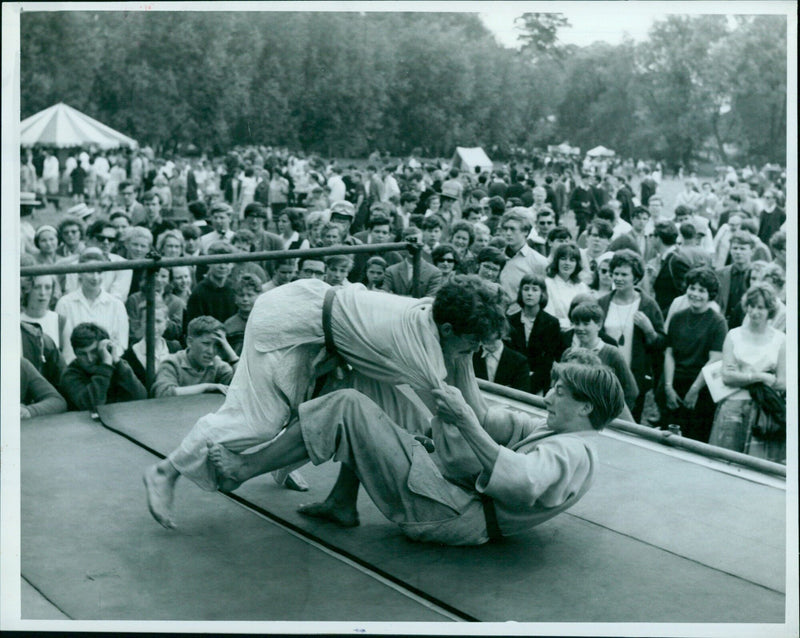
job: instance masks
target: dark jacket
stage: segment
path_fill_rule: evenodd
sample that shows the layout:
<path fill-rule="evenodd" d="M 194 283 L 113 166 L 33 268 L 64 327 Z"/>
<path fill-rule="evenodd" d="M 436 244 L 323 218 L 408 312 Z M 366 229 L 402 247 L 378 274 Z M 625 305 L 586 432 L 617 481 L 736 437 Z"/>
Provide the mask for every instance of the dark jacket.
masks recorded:
<path fill-rule="evenodd" d="M 61 379 L 61 391 L 71 410 L 91 410 L 100 405 L 148 398 L 143 384 L 139 381 L 126 361 L 121 358 L 115 365 L 100 364 L 84 367 L 77 358 L 69 364 Z"/>
<path fill-rule="evenodd" d="M 495 375 L 494 383 L 510 387 L 521 391 L 530 392 L 530 370 L 525 356 L 504 345 Z M 476 377 L 483 379 L 488 379 L 486 362 L 480 351 L 473 354 L 473 366 Z"/>
<path fill-rule="evenodd" d="M 631 362 L 630 368 L 639 389 L 650 387 L 645 383 L 645 377 L 658 378 L 663 360 L 663 353 L 666 344 L 663 317 L 659 308 L 654 299 L 639 290 L 641 297 L 639 308 L 650 320 L 657 334 L 652 343 L 648 344 L 644 333 L 639 327 L 634 325 L 633 334 Z M 614 293 L 612 292 L 598 299 L 598 303 L 607 317 L 611 299 Z"/>
<path fill-rule="evenodd" d="M 529 338 L 526 343 L 524 328 L 521 319 L 521 313 L 517 313 L 508 317 L 510 329 L 506 344 L 515 351 L 526 356 L 531 374 L 531 383 L 529 391 L 535 393 L 541 391 L 546 392 L 550 386 L 550 374 L 553 363 L 560 359 L 563 349 L 558 320 L 547 312 L 540 310 L 534 322 Z"/>
<path fill-rule="evenodd" d="M 136 355 L 133 351 L 132 348 L 134 342 L 131 342 L 131 344 L 122 356 L 122 357 L 128 364 L 138 380 L 147 388 L 146 381 L 146 371 Z M 176 340 L 166 340 L 169 353 L 174 353 L 182 349 L 182 346 L 180 342 Z"/>
<path fill-rule="evenodd" d="M 408 273 L 407 265 L 405 260 L 386 269 L 383 290 L 401 295 L 413 296 L 412 280 Z M 439 269 L 424 260 L 420 260 L 420 297 L 426 297 L 435 295 L 442 282 L 442 274 Z"/>

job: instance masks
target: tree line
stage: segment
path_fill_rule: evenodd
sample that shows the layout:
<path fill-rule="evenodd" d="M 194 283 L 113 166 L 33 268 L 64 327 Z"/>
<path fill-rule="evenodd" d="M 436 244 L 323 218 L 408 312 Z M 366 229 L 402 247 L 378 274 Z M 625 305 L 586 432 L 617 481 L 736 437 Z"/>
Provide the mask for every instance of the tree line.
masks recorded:
<path fill-rule="evenodd" d="M 702 157 L 728 162 L 786 162 L 786 16 L 737 16 L 733 24 L 724 16 L 670 16 L 655 23 L 645 42 L 623 41 L 620 45 L 558 46 L 556 33 L 567 21 L 548 21 L 539 14 L 526 14 L 520 21 L 522 49 L 502 48 L 475 14 L 452 13 L 268 12 L 32 12 L 21 15 L 21 111 L 24 118 L 61 100 L 138 140 L 165 149 L 191 144 L 215 153 L 239 144 L 283 145 L 329 156 L 357 157 L 379 148 L 399 156 L 418 148 L 426 156 L 449 156 L 457 145 L 479 145 L 500 155 L 516 147 L 531 149 L 567 141 L 586 150 L 601 143 L 623 155 L 688 164 Z"/>

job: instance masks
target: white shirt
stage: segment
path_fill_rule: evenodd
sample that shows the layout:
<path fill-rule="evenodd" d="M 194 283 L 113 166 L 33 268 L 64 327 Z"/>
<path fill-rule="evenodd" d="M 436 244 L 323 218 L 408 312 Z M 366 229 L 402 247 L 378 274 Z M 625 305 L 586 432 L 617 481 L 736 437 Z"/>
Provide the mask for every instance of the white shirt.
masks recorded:
<path fill-rule="evenodd" d="M 56 156 L 51 155 L 44 159 L 42 176 L 44 179 L 59 178 L 59 162 Z"/>
<path fill-rule="evenodd" d="M 525 243 L 521 248 L 512 258 L 507 261 L 500 274 L 499 281 L 503 288 L 512 300 L 516 299 L 520 282 L 523 277 L 528 274 L 532 274 L 544 277 L 548 262 L 546 257 L 537 252 Z"/>
<path fill-rule="evenodd" d="M 117 271 L 106 271 L 102 273 L 102 286 L 103 290 L 125 302 L 129 294 L 133 276 L 133 270 L 119 270 Z M 80 285 L 77 273 L 69 273 L 65 275 L 64 292 L 72 292 L 79 289 Z M 78 264 L 79 255 L 69 255 L 71 256 L 60 259 L 58 263 L 64 264 L 68 263 L 73 264 Z M 124 257 L 109 252 L 107 256 L 111 262 L 115 262 L 126 261 Z M 142 270 L 137 272 L 141 274 Z"/>
<path fill-rule="evenodd" d="M 210 233 L 201 236 L 199 241 L 200 251 L 204 256 L 206 254 L 210 245 L 216 241 L 231 241 L 235 232 L 229 229 L 224 236 L 220 234 L 215 230 Z"/>
<path fill-rule="evenodd" d="M 387 174 L 384 180 L 384 192 L 382 197 L 382 201 L 388 201 L 393 196 L 399 197 L 401 193 L 400 189 L 396 180 L 394 176 L 390 174 Z"/>
<path fill-rule="evenodd" d="M 330 190 L 329 200 L 331 203 L 344 200 L 346 193 L 346 186 L 341 176 L 337 174 L 333 174 L 327 181 L 327 185 Z"/>
<path fill-rule="evenodd" d="M 94 301 L 88 300 L 84 295 L 82 289 L 78 289 L 65 295 L 57 302 L 55 312 L 65 318 L 65 324 L 61 335 L 62 353 L 68 365 L 75 357 L 70 341 L 70 336 L 73 330 L 78 324 L 86 322 L 94 323 L 108 331 L 111 339 L 121 346 L 123 351 L 128 348 L 129 326 L 128 317 L 125 306 L 121 300 L 102 290 Z"/>
<path fill-rule="evenodd" d="M 547 290 L 548 302 L 544 310 L 558 319 L 562 331 L 568 330 L 571 324 L 568 315 L 569 307 L 574 297 L 578 294 L 583 294 L 590 293 L 590 290 L 586 284 L 582 282 L 574 283 L 565 280 L 561 277 L 557 275 L 554 277 L 546 277 L 545 282 Z"/>

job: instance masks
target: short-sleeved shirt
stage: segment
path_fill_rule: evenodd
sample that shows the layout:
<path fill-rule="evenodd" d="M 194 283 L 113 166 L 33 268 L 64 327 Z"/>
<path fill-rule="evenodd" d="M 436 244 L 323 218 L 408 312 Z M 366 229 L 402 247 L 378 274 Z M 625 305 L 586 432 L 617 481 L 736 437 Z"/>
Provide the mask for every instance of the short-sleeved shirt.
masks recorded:
<path fill-rule="evenodd" d="M 675 314 L 670 323 L 667 338 L 667 347 L 672 348 L 673 356 L 675 363 L 675 374 L 679 376 L 696 376 L 708 361 L 709 353 L 713 351 L 721 352 L 728 329 L 725 319 L 717 312 L 709 307 L 705 312 L 697 314 L 688 308 Z"/>
<path fill-rule="evenodd" d="M 188 360 L 185 350 L 181 350 L 167 357 L 162 363 L 158 371 L 153 387 L 154 397 L 175 396 L 175 387 L 183 387 L 203 383 L 217 383 L 229 385 L 233 376 L 233 369 L 217 355 L 209 366 L 201 370 L 194 368 Z"/>

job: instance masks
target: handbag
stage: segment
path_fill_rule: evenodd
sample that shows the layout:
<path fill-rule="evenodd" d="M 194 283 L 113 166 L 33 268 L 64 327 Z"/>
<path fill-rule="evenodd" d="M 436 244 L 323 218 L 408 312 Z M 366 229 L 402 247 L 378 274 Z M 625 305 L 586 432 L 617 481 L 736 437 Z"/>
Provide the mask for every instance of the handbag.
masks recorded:
<path fill-rule="evenodd" d="M 786 400 L 784 394 L 765 384 L 758 382 L 748 386 L 751 397 L 758 407 L 759 411 L 755 421 L 751 428 L 752 435 L 758 439 L 769 441 L 783 440 L 786 435 Z"/>

